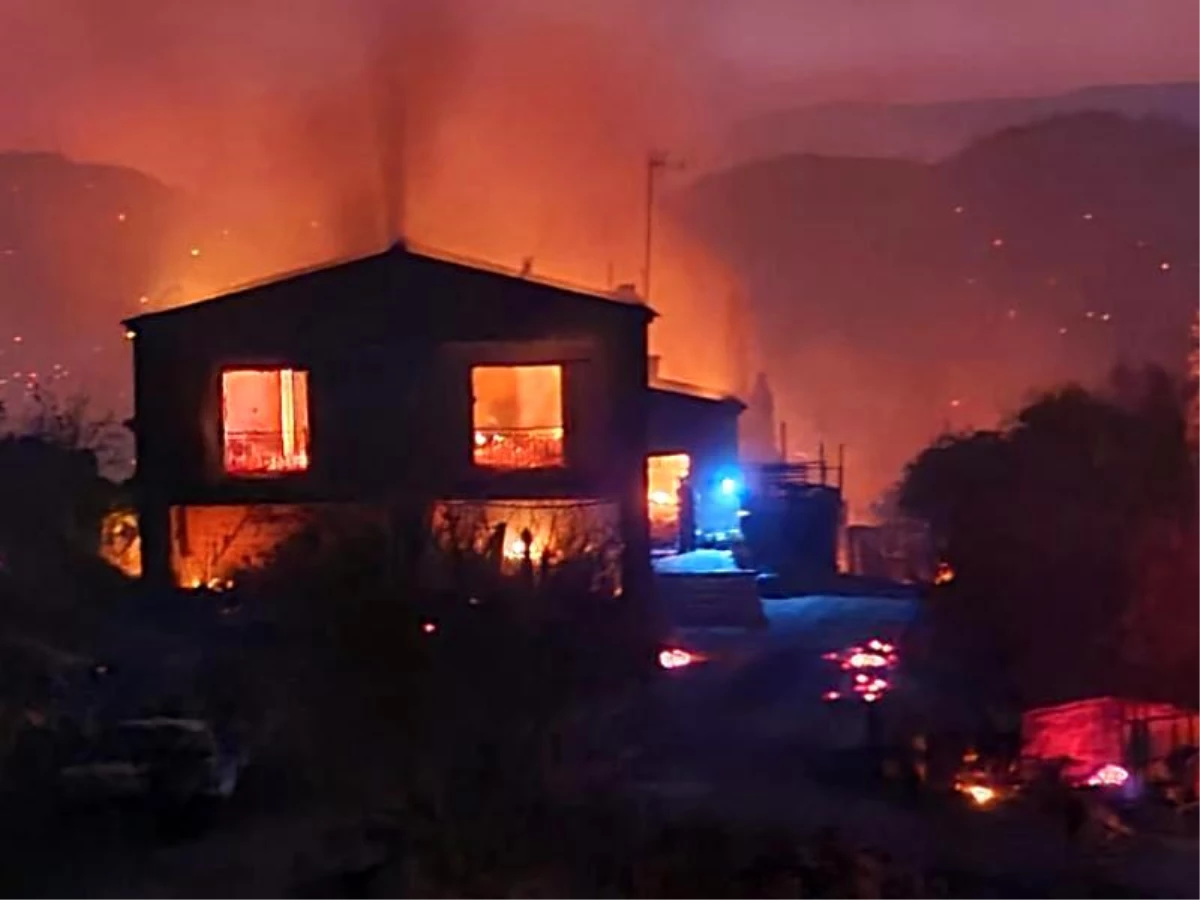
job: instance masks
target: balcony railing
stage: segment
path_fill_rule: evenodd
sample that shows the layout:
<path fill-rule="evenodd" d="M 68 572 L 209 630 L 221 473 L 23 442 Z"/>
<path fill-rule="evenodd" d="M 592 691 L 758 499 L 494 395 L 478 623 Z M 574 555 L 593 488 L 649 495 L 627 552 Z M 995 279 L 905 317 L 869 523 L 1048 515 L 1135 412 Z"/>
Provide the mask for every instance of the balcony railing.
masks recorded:
<path fill-rule="evenodd" d="M 564 466 L 563 439 L 563 429 L 559 427 L 546 428 L 533 428 L 477 429 L 474 434 L 474 463 L 479 466 L 498 469 L 534 469 Z"/>
<path fill-rule="evenodd" d="M 268 475 L 302 471 L 309 467 L 308 442 L 308 430 L 297 430 L 286 443 L 285 436 L 281 431 L 234 431 L 225 433 L 224 456 L 224 466 L 226 471 L 233 474 L 256 475 Z"/>

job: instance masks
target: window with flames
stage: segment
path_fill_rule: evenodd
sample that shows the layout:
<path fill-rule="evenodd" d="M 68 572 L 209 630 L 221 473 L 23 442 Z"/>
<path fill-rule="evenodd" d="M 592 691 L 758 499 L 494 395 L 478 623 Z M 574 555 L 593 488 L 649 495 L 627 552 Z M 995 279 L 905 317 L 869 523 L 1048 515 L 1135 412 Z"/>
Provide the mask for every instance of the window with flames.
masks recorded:
<path fill-rule="evenodd" d="M 531 469 L 564 466 L 563 435 L 562 367 L 558 365 L 531 365 L 527 366 L 476 366 L 471 371 L 473 406 L 473 460 L 476 465 L 496 469 Z"/>
<path fill-rule="evenodd" d="M 228 370 L 222 373 L 222 416 L 224 468 L 226 472 L 238 475 L 271 475 L 305 471 L 309 463 L 308 372 L 289 368 Z"/>

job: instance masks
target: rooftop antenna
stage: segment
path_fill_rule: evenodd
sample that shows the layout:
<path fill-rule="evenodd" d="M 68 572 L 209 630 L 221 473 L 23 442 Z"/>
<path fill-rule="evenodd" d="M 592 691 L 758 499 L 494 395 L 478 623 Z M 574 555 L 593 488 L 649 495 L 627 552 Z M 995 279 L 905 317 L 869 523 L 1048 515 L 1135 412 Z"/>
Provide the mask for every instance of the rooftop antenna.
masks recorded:
<path fill-rule="evenodd" d="M 521 277 L 526 278 L 532 274 L 534 258 L 530 256 L 523 259 L 520 273 Z"/>
<path fill-rule="evenodd" d="M 646 183 L 645 235 L 643 282 L 643 299 L 646 304 L 650 304 L 653 233 L 653 218 L 655 207 L 654 202 L 657 177 L 660 172 L 668 169 L 679 170 L 683 168 L 683 163 L 664 152 L 652 152 L 647 156 Z"/>

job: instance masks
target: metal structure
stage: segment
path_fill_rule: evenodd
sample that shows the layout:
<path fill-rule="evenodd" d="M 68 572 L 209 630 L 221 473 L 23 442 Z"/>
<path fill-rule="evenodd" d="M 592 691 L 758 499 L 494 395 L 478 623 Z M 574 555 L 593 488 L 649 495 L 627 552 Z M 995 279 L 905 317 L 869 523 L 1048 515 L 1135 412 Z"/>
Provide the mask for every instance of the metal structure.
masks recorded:
<path fill-rule="evenodd" d="M 1192 459 L 1200 461 L 1200 310 L 1196 310 L 1192 320 L 1192 339 L 1188 353 L 1188 386 L 1193 392 L 1188 404 L 1188 448 L 1192 453 Z"/>

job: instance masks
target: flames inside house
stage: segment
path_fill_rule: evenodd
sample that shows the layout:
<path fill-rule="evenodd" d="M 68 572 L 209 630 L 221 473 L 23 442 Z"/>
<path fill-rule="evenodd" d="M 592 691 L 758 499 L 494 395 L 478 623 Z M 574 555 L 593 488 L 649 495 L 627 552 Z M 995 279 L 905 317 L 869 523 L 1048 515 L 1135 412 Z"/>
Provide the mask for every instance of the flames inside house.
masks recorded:
<path fill-rule="evenodd" d="M 268 475 L 306 470 L 309 465 L 309 431 L 308 372 L 287 368 L 272 369 L 233 369 L 222 372 L 222 429 L 225 471 L 241 475 Z"/>
<path fill-rule="evenodd" d="M 473 404 L 474 458 L 476 465 L 500 469 L 536 469 L 564 465 L 563 438 L 562 365 L 523 365 L 513 366 L 487 365 L 473 367 L 471 374 Z"/>
<path fill-rule="evenodd" d="M 691 459 L 688 453 L 652 454 L 647 460 L 648 508 L 652 540 L 656 545 L 669 544 L 676 541 L 680 522 L 681 502 L 681 490 L 690 473 Z"/>
<path fill-rule="evenodd" d="M 445 501 L 434 505 L 431 526 L 437 549 L 443 552 L 431 563 L 435 568 L 447 559 L 469 553 L 508 574 L 519 574 L 525 566 L 539 576 L 549 568 L 572 562 L 588 568 L 592 588 L 611 595 L 621 588 L 620 557 L 623 549 L 616 505 L 603 500 L 572 499 L 568 500 Z"/>

